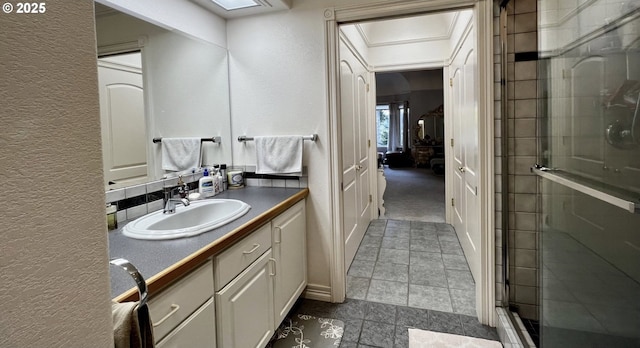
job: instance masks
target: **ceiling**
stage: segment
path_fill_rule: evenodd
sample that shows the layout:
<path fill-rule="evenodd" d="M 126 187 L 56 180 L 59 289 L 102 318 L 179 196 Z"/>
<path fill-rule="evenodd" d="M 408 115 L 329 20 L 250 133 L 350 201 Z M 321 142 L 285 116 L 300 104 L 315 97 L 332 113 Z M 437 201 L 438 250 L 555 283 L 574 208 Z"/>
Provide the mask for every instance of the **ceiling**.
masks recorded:
<path fill-rule="evenodd" d="M 368 47 L 374 47 L 430 41 L 441 40 L 447 40 L 450 38 L 461 11 L 454 11 L 452 12 L 445 12 L 393 19 L 365 22 L 354 24 Z"/>

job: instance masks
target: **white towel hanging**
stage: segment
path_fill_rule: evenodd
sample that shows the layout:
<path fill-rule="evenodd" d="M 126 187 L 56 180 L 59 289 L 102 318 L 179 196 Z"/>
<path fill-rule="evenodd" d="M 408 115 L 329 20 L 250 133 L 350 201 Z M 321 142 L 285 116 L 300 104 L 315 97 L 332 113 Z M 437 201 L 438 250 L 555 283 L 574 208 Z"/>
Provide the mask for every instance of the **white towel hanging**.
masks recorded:
<path fill-rule="evenodd" d="M 162 137 L 162 169 L 169 171 L 183 171 L 192 169 L 200 166 L 201 142 L 201 138 L 192 137 L 188 138 L 166 138 Z"/>
<path fill-rule="evenodd" d="M 256 149 L 256 174 L 276 174 L 301 175 L 302 171 L 303 137 L 299 136 L 258 136 L 254 137 Z"/>

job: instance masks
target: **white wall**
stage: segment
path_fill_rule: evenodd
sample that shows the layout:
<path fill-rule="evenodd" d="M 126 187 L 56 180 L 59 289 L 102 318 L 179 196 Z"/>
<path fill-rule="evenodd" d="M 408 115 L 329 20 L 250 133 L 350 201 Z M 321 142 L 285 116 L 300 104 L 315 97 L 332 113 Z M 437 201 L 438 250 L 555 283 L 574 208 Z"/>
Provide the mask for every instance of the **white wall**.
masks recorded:
<path fill-rule="evenodd" d="M 176 30 L 190 36 L 201 39 L 226 48 L 226 21 L 222 18 L 189 1 L 163 0 L 96 0 L 100 3 L 159 26 L 169 30 Z"/>
<path fill-rule="evenodd" d="M 307 9 L 294 7 L 291 11 L 253 17 L 229 20 L 227 29 L 230 67 L 231 93 L 232 134 L 254 136 L 258 135 L 319 134 L 317 142 L 305 142 L 304 147 L 303 165 L 308 167 L 308 184 L 310 191 L 307 205 L 308 251 L 308 271 L 310 287 L 328 290 L 330 285 L 330 261 L 332 242 L 331 204 L 330 200 L 329 121 L 327 109 L 327 95 L 324 40 L 324 22 L 322 9 Z M 253 142 L 239 143 L 234 141 L 233 150 L 234 164 L 252 165 L 256 163 Z"/>
<path fill-rule="evenodd" d="M 341 25 L 339 31 L 340 29 L 340 35 L 343 40 L 347 45 L 353 47 L 352 51 L 356 52 L 356 53 L 366 66 L 369 67 L 369 63 L 370 59 L 369 54 L 369 48 L 366 42 L 361 35 L 355 25 Z"/>
<path fill-rule="evenodd" d="M 0 215 L 0 300 L 2 307 L 0 318 L 0 347 L 112 347 L 109 276 L 100 136 L 100 125 L 92 0 L 46 3 L 47 13 L 27 15 L 2 14 L 2 30 L 0 34 L 0 125 L 0 178 L 7 198 Z"/>

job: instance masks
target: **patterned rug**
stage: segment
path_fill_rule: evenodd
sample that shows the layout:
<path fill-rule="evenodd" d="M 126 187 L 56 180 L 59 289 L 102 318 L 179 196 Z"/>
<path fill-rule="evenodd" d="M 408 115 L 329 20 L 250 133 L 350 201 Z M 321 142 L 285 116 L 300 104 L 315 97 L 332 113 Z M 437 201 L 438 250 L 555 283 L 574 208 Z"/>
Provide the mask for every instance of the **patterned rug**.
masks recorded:
<path fill-rule="evenodd" d="M 502 346 L 501 342 L 489 340 L 458 335 L 413 329 L 409 329 L 409 348 L 458 348 L 462 347 L 467 348 L 501 348 Z"/>
<path fill-rule="evenodd" d="M 286 318 L 277 330 L 272 340 L 266 348 L 318 348 L 339 347 L 344 330 L 344 324 L 341 320 L 314 317 L 309 315 L 299 314 Z"/>

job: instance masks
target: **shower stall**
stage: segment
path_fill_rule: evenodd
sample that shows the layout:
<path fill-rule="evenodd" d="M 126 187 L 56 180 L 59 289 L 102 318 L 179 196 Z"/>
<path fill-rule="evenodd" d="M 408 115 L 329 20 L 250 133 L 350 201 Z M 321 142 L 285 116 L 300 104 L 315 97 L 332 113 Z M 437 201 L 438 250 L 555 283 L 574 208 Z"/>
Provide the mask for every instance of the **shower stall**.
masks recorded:
<path fill-rule="evenodd" d="M 540 0 L 538 4 L 538 25 L 539 161 L 531 170 L 539 176 L 540 198 L 539 269 L 540 299 L 540 346 L 545 347 L 640 347 L 640 0 L 574 0 L 570 1 Z"/>

